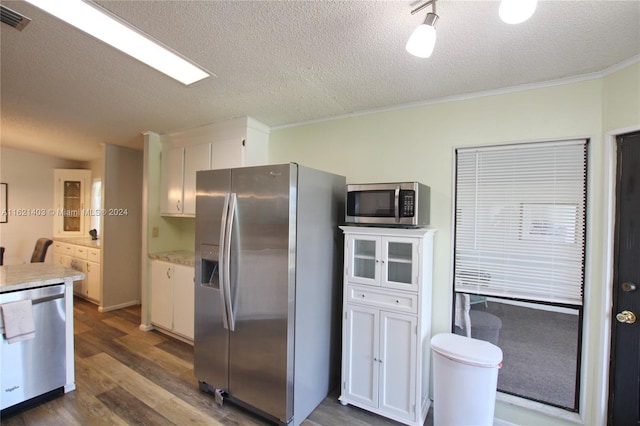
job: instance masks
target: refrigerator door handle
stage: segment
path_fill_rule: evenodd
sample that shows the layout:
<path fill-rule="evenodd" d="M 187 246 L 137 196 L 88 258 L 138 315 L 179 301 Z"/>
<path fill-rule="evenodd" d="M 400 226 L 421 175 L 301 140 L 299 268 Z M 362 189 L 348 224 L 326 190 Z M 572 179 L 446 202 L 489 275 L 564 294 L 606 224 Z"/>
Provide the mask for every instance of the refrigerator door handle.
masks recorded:
<path fill-rule="evenodd" d="M 230 265 L 232 233 L 237 203 L 237 194 L 231 192 L 229 202 L 229 210 L 227 215 L 226 230 L 226 240 L 224 246 L 224 277 L 223 284 L 225 288 L 224 292 L 226 301 L 229 330 L 234 332 L 235 328 L 235 317 L 233 311 L 233 307 L 231 291 Z"/>
<path fill-rule="evenodd" d="M 228 210 L 230 195 L 226 194 L 222 213 L 220 229 L 220 240 L 219 244 L 220 246 L 218 267 L 220 284 L 219 286 L 223 325 L 225 329 L 229 329 L 227 308 L 226 301 L 224 279 L 225 281 L 225 271 L 227 266 L 225 262 L 225 239 Z"/>

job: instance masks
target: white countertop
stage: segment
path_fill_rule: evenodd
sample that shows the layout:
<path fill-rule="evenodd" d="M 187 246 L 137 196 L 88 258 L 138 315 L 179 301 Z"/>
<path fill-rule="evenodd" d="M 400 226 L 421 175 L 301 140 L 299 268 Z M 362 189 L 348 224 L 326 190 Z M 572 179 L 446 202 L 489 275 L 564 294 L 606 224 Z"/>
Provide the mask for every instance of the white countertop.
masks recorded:
<path fill-rule="evenodd" d="M 99 239 L 93 240 L 89 237 L 53 237 L 53 241 L 63 242 L 69 244 L 79 245 L 91 248 L 101 248 L 101 240 Z"/>
<path fill-rule="evenodd" d="M 47 263 L 31 263 L 25 264 L 0 266 L 0 293 L 33 288 L 43 286 L 56 284 L 64 282 L 72 283 L 74 281 L 83 279 L 86 275 L 81 272 L 60 266 Z"/>
<path fill-rule="evenodd" d="M 170 251 L 153 253 L 149 253 L 149 258 L 153 260 L 158 260 L 181 265 L 193 267 L 194 265 L 194 252 L 187 250 L 177 250 L 173 251 Z"/>

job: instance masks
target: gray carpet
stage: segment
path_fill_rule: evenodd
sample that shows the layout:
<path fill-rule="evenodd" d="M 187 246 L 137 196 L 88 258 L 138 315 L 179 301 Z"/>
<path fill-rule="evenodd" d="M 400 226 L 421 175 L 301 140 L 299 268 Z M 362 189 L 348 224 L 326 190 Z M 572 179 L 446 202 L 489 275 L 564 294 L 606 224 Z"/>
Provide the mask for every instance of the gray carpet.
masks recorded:
<path fill-rule="evenodd" d="M 503 365 L 498 376 L 498 387 L 500 391 L 524 397 L 571 410 L 576 408 L 576 383 L 578 351 L 579 321 L 578 315 L 546 311 L 489 301 L 486 308 L 483 304 L 472 305 L 472 309 L 482 310 L 497 316 L 502 320 L 498 345 L 503 350 Z"/>

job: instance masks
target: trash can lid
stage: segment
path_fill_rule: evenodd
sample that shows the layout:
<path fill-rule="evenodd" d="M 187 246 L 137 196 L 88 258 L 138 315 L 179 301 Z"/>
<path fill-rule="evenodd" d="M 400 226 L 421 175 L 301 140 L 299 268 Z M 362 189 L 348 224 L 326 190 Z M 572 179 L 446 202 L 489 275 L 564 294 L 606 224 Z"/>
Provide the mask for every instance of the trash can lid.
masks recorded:
<path fill-rule="evenodd" d="M 499 366 L 502 360 L 503 356 L 502 350 L 497 346 L 483 340 L 470 338 L 451 333 L 442 333 L 434 336 L 431 340 L 431 346 L 434 351 L 447 358 L 462 363 L 482 367 L 495 367 Z"/>

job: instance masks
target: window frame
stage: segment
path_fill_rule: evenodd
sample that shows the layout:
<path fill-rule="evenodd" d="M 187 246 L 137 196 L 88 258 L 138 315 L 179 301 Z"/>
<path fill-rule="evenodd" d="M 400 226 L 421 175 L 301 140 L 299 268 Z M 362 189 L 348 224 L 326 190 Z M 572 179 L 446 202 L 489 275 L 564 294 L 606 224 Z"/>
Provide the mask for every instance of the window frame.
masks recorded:
<path fill-rule="evenodd" d="M 573 309 L 578 311 L 577 349 L 576 360 L 574 407 L 566 407 L 526 396 L 503 391 L 498 389 L 499 394 L 505 395 L 501 399 L 511 400 L 515 398 L 530 402 L 524 404 L 540 404 L 544 411 L 557 408 L 564 413 L 580 413 L 580 403 L 582 399 L 581 385 L 583 380 L 583 332 L 585 325 L 585 299 L 587 278 L 586 274 L 586 265 L 588 241 L 588 193 L 589 181 L 588 177 L 589 163 L 589 138 L 574 138 L 576 139 L 521 142 L 511 142 L 495 145 L 476 145 L 453 147 L 453 177 L 452 222 L 453 222 L 451 251 L 452 255 L 451 278 L 452 300 L 451 331 L 455 333 L 455 311 L 456 289 L 455 285 L 456 275 L 456 254 L 458 206 L 458 150 L 502 149 L 513 149 L 514 145 L 531 144 L 549 144 L 576 141 L 584 142 L 584 177 L 582 183 L 584 194 L 582 243 L 583 247 L 581 263 L 582 274 L 581 287 L 581 303 L 577 304 L 536 300 L 519 297 L 510 297 L 503 295 L 490 295 L 491 298 L 505 300 L 509 302 L 523 302 L 530 304 Z M 462 290 L 459 293 L 474 294 Z"/>

